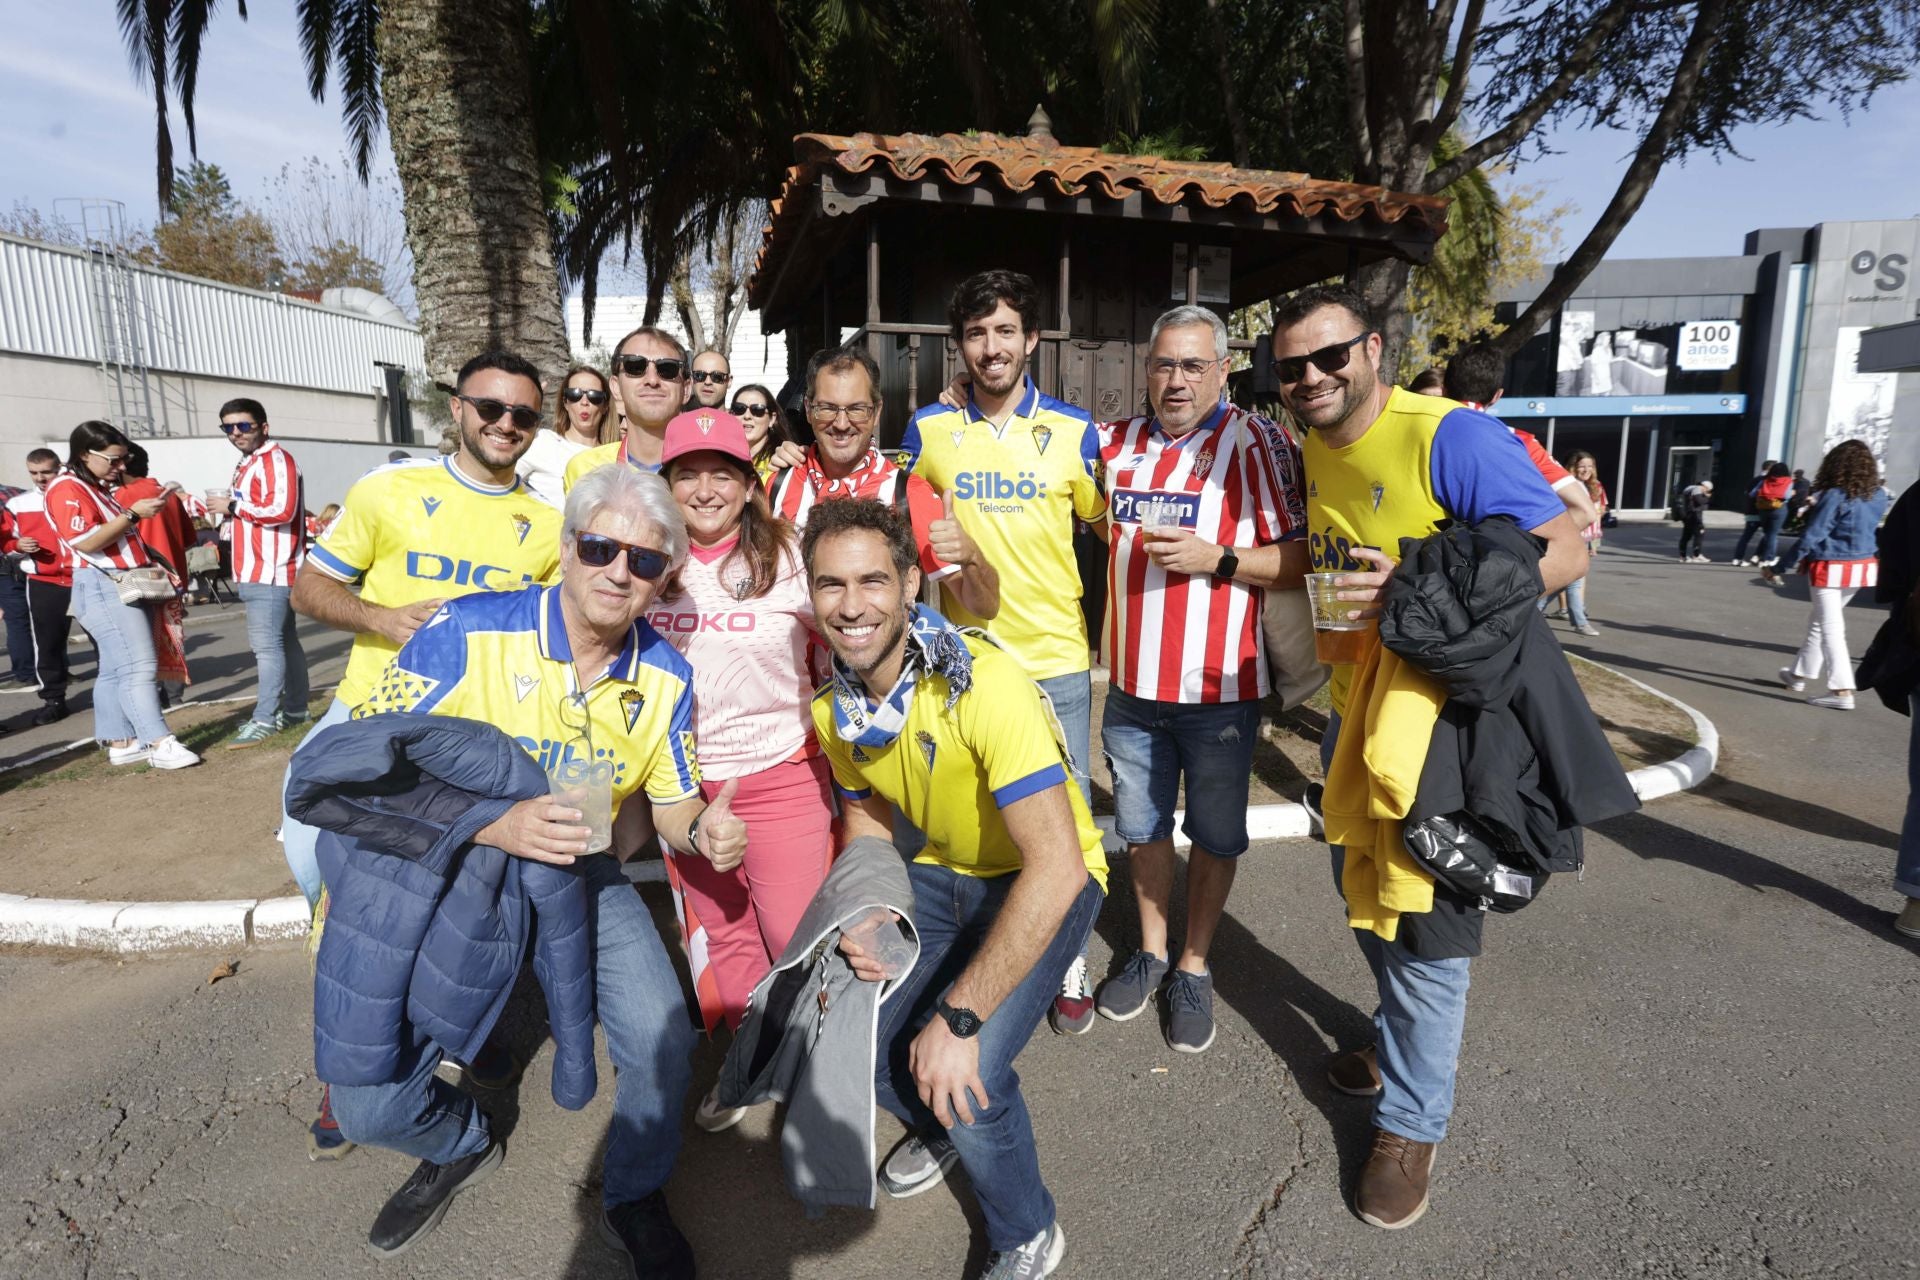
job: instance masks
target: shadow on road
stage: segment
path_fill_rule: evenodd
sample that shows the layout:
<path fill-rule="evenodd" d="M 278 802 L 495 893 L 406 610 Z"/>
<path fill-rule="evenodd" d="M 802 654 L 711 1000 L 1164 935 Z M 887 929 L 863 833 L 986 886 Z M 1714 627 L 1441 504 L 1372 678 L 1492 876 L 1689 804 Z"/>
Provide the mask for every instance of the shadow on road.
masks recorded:
<path fill-rule="evenodd" d="M 1896 833 L 1863 821 L 1849 814 L 1750 786 L 1715 774 L 1695 794 L 1722 804 L 1813 835 L 1894 849 L 1898 849 L 1899 839 Z"/>
<path fill-rule="evenodd" d="M 1730 647 L 1762 650 L 1791 655 L 1796 652 L 1795 648 L 1787 645 L 1720 635 L 1662 624 L 1644 624 L 1613 621 L 1607 624 L 1609 630 L 1631 632 L 1685 641 L 1700 642 L 1719 647 Z"/>
<path fill-rule="evenodd" d="M 1920 955 L 1920 940 L 1905 938 L 1891 930 L 1891 913 L 1867 903 L 1833 885 L 1760 856 L 1654 818 L 1644 810 L 1595 825 L 1592 829 L 1645 860 L 1665 860 L 1691 866 L 1756 891 L 1775 889 L 1785 891 L 1915 955 Z"/>

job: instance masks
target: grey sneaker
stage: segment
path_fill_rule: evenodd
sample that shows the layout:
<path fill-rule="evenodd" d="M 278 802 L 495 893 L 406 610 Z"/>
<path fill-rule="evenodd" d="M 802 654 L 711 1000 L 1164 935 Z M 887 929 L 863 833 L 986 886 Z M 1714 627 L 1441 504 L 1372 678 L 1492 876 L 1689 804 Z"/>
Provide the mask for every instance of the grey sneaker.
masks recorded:
<path fill-rule="evenodd" d="M 1589 637 L 1596 637 L 1601 634 L 1599 629 L 1590 623 L 1584 623 L 1574 628 L 1577 633 Z"/>
<path fill-rule="evenodd" d="M 249 720 L 224 744 L 228 750 L 245 749 L 257 745 L 274 735 L 277 731 L 276 725 L 256 720 Z"/>
<path fill-rule="evenodd" d="M 1113 1021 L 1126 1021 L 1138 1016 L 1147 1006 L 1152 996 L 1162 985 L 1169 970 L 1168 960 L 1137 949 L 1119 972 L 1101 983 L 1096 996 L 1096 1009 L 1101 1016 Z"/>
<path fill-rule="evenodd" d="M 1056 1222 L 1017 1249 L 991 1252 L 980 1280 L 1026 1280 L 1052 1275 L 1064 1256 L 1065 1245 L 1064 1232 Z"/>
<path fill-rule="evenodd" d="M 957 1150 L 944 1134 L 924 1138 L 917 1133 L 909 1135 L 896 1146 L 884 1163 L 877 1178 L 880 1187 L 892 1198 L 907 1198 L 936 1187 L 959 1159 Z"/>
<path fill-rule="evenodd" d="M 1165 1035 L 1169 1047 L 1183 1053 L 1201 1053 L 1211 1046 L 1216 1034 L 1212 1008 L 1212 974 L 1194 974 L 1175 969 L 1170 973 L 1163 996 L 1167 1012 Z"/>

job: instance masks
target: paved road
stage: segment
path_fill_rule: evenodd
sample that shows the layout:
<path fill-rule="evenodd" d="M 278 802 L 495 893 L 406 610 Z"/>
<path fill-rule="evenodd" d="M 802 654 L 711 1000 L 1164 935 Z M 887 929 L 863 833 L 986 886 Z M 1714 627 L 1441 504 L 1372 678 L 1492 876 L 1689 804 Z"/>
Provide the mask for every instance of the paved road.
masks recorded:
<path fill-rule="evenodd" d="M 1905 721 L 1874 707 L 1848 714 L 1811 709 L 1769 681 L 1799 641 L 1806 605 L 1777 597 L 1739 569 L 1671 564 L 1668 525 L 1619 531 L 1594 577 L 1592 608 L 1605 634 L 1574 646 L 1701 707 L 1723 731 L 1722 778 L 1594 833 L 1585 882 L 1555 881 L 1540 904 L 1491 928 L 1491 954 L 1477 965 L 1453 1134 L 1440 1153 L 1433 1212 L 1409 1232 L 1382 1233 L 1353 1219 L 1342 1194 L 1366 1146 L 1366 1107 L 1331 1093 L 1319 1075 L 1328 1049 L 1364 1039 L 1371 1002 L 1357 954 L 1341 925 L 1321 846 L 1272 842 L 1248 854 L 1215 958 L 1223 1031 L 1206 1056 L 1168 1053 L 1149 1020 L 1103 1025 L 1082 1041 L 1038 1037 L 1020 1064 L 1070 1245 L 1063 1276 L 1877 1276 L 1911 1271 L 1920 1248 L 1912 1179 L 1920 1153 L 1906 1105 L 1920 1004 L 1920 951 L 1889 932 L 1890 868 L 1905 792 Z M 569 1114 L 549 1100 L 544 1049 L 516 1099 L 488 1100 L 517 1119 L 507 1162 L 411 1257 L 382 1266 L 358 1250 L 370 1214 L 407 1171 L 398 1157 L 361 1152 L 333 1167 L 306 1162 L 301 1132 L 311 1101 L 306 969 L 297 951 L 250 954 L 237 978 L 205 988 L 209 957 L 126 962 L 0 955 L 8 1067 L 0 1076 L 0 1277 L 169 1276 L 610 1277 L 619 1274 L 590 1229 L 607 1098 Z M 807 1223 L 783 1191 L 769 1115 L 722 1136 L 690 1132 L 670 1196 L 711 1277 L 957 1277 L 978 1260 L 977 1221 L 963 1188 Z M 1125 900 L 1109 904 L 1095 941 L 1096 968 L 1133 941 Z M 1880 615 L 1856 608 L 1852 631 L 1861 648 Z M 532 1044 L 537 1011 L 522 1007 L 512 1024 Z"/>

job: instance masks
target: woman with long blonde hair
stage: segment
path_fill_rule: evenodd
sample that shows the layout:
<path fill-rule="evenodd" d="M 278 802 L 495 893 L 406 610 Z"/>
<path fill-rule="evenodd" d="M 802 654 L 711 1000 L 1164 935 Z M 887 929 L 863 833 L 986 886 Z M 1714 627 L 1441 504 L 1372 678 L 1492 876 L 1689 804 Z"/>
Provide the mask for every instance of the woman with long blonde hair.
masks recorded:
<path fill-rule="evenodd" d="M 609 426 L 613 420 L 611 388 L 606 374 L 590 366 L 575 365 L 568 370 L 554 413 L 517 465 L 515 470 L 537 496 L 557 508 L 564 507 L 564 475 L 568 462 L 586 449 L 612 441 L 615 435 Z"/>

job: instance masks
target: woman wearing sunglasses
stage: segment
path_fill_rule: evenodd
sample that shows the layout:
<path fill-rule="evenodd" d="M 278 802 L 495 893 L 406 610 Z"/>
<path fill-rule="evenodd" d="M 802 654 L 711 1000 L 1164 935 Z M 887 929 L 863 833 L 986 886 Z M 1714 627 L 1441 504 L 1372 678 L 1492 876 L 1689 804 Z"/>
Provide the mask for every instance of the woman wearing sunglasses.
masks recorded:
<path fill-rule="evenodd" d="M 731 779 L 738 784 L 732 811 L 747 822 L 748 844 L 742 865 L 721 873 L 704 859 L 669 854 L 669 868 L 689 941 L 705 932 L 707 964 L 694 978 L 707 1030 L 739 1026 L 750 992 L 782 952 L 829 868 L 832 818 L 827 767 L 811 733 L 808 649 L 813 642 L 813 611 L 792 525 L 773 517 L 754 473 L 750 446 L 741 420 L 721 410 L 679 414 L 667 428 L 662 469 L 689 528 L 690 555 L 678 579 L 649 613 L 648 623 L 685 654 L 694 672 L 695 744 L 707 796 Z M 719 1110 L 710 1091 L 695 1117 L 702 1128 L 718 1131 L 738 1122 L 743 1110 Z"/>
<path fill-rule="evenodd" d="M 772 454 L 779 446 L 790 438 L 784 416 L 770 390 L 762 384 L 749 384 L 739 389 L 732 403 L 732 412 L 741 419 L 757 476 L 763 484 L 773 469 Z"/>
<path fill-rule="evenodd" d="M 607 427 L 612 418 L 610 385 L 605 375 L 595 368 L 576 365 L 568 370 L 557 412 L 549 421 L 548 429 L 541 430 L 516 466 L 517 473 L 539 498 L 560 509 L 565 501 L 563 480 L 567 465 L 577 454 L 615 438 Z"/>
<path fill-rule="evenodd" d="M 132 443 L 116 428 L 104 422 L 86 421 L 72 431 L 68 464 L 44 494 L 47 513 L 74 565 L 72 611 L 95 642 L 99 657 L 93 697 L 96 741 L 108 746 L 111 765 L 146 763 L 161 769 L 180 769 L 199 763 L 199 757 L 176 740 L 162 718 L 156 679 L 155 615 L 149 603 L 126 603 L 120 595 L 119 579 L 131 572 L 154 567 L 137 531 L 139 522 L 163 510 L 163 499 L 149 496 L 123 506 L 110 492 L 121 480 Z"/>

